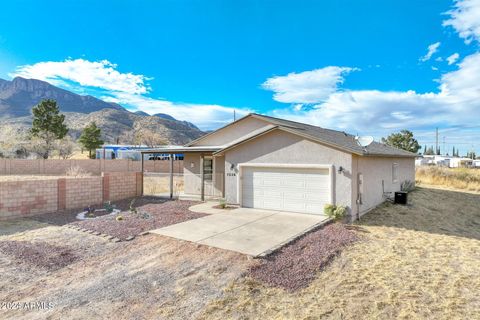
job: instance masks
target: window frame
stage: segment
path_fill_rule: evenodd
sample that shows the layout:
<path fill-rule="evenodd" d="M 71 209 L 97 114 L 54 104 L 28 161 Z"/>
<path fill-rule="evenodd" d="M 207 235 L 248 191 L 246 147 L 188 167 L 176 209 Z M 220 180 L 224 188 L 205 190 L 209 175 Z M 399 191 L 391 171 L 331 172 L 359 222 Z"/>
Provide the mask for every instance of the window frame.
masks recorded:
<path fill-rule="evenodd" d="M 392 183 L 397 183 L 399 182 L 398 173 L 399 164 L 396 162 L 395 161 L 392 165 Z"/>
<path fill-rule="evenodd" d="M 203 167 L 204 181 L 213 181 L 213 174 L 214 162 L 213 157 L 209 157 L 205 156 L 203 162 Z M 210 161 L 211 163 L 211 171 L 209 172 L 205 170 L 207 161 Z"/>

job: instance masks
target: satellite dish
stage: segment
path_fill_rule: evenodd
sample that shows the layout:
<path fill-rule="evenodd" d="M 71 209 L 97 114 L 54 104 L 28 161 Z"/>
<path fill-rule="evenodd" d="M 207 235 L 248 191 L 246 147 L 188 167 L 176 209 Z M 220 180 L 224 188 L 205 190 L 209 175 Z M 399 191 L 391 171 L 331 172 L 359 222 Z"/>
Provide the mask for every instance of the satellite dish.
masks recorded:
<path fill-rule="evenodd" d="M 371 136 L 356 136 L 355 139 L 359 146 L 365 148 L 369 145 L 374 141 L 374 138 Z"/>

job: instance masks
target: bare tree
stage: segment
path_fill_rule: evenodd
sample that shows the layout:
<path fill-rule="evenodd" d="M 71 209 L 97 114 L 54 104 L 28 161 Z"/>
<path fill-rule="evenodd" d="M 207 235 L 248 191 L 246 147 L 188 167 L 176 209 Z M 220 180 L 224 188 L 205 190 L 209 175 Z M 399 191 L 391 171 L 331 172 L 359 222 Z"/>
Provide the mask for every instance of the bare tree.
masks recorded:
<path fill-rule="evenodd" d="M 58 152 L 58 156 L 63 159 L 68 159 L 72 157 L 74 152 L 75 147 L 76 145 L 75 144 L 70 137 L 65 137 L 64 139 L 58 140 L 56 144 L 56 148 Z"/>
<path fill-rule="evenodd" d="M 134 140 L 136 144 L 141 144 L 146 145 L 151 148 L 156 147 L 154 146 L 164 145 L 168 144 L 168 140 L 158 133 L 147 129 L 140 129 L 135 132 L 135 136 Z"/>

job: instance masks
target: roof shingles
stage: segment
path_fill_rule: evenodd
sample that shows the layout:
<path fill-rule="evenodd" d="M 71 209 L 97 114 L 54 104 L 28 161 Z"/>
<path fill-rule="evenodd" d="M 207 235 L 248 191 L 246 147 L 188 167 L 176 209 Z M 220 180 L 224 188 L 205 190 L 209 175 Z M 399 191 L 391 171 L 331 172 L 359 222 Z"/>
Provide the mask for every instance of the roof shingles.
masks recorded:
<path fill-rule="evenodd" d="M 286 130 L 301 135 L 308 136 L 319 141 L 321 141 L 332 146 L 337 146 L 338 148 L 347 150 L 353 153 L 365 156 L 382 156 L 405 157 L 413 157 L 417 156 L 416 154 L 389 146 L 375 141 L 365 148 L 360 146 L 356 141 L 354 136 L 345 132 L 322 128 L 320 127 L 292 121 L 272 117 L 258 114 L 251 114 L 254 116 L 284 128 Z"/>

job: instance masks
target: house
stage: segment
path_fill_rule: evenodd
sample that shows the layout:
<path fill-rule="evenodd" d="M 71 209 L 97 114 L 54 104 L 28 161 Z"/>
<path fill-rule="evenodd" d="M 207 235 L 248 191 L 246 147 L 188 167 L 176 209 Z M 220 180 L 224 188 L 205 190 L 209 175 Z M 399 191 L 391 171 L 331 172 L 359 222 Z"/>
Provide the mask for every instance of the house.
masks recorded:
<path fill-rule="evenodd" d="M 184 195 L 211 196 L 225 198 L 227 203 L 248 207 L 313 214 L 322 214 L 324 205 L 329 203 L 346 206 L 352 217 L 357 218 L 384 201 L 386 194 L 400 190 L 403 181 L 415 181 L 415 154 L 375 142 L 363 148 L 357 143 L 354 136 L 343 132 L 252 113 L 196 140 L 180 148 L 167 148 L 153 149 L 148 152 L 172 153 L 181 151 L 184 155 Z"/>
<path fill-rule="evenodd" d="M 474 163 L 472 159 L 468 158 L 457 157 L 450 159 L 450 167 L 452 168 L 471 167 L 472 167 Z"/>

